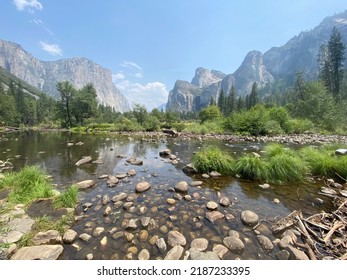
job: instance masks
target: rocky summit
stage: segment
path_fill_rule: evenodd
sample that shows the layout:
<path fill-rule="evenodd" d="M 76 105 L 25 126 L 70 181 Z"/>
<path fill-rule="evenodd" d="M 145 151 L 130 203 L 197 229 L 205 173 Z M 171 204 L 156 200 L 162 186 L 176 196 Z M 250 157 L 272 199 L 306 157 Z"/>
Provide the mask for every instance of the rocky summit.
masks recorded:
<path fill-rule="evenodd" d="M 24 81 L 55 98 L 60 96 L 56 89 L 56 83 L 63 81 L 69 81 L 78 89 L 90 83 L 93 85 L 97 93 L 97 99 L 100 104 L 107 105 L 113 107 L 116 111 L 121 112 L 129 111 L 130 107 L 126 98 L 112 82 L 112 75 L 111 71 L 86 58 L 79 57 L 68 59 L 63 59 L 55 61 L 43 61 L 39 60 L 23 49 L 20 45 L 8 41 L 0 40 L 0 66 Z"/>

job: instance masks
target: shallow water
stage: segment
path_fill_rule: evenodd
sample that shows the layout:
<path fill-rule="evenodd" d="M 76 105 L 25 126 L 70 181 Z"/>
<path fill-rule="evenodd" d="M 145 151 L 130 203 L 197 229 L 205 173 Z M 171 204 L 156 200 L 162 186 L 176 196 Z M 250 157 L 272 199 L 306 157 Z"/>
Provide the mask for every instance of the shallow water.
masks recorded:
<path fill-rule="evenodd" d="M 215 244 L 222 244 L 230 229 L 238 230 L 245 245 L 245 249 L 241 254 L 227 253 L 223 259 L 273 259 L 278 249 L 266 253 L 259 245 L 254 231 L 240 222 L 240 214 L 244 209 L 256 212 L 261 220 L 261 232 L 273 241 L 276 237 L 271 234 L 271 223 L 285 216 L 294 210 L 302 210 L 304 216 L 321 211 L 328 211 L 332 206 L 330 200 L 319 195 L 319 183 L 312 183 L 277 186 L 272 185 L 270 189 L 264 190 L 258 187 L 259 183 L 229 177 L 204 179 L 199 175 L 190 177 L 182 172 L 182 167 L 189 163 L 193 154 L 205 145 L 216 145 L 236 157 L 242 153 L 261 150 L 263 144 L 254 142 L 226 143 L 215 140 L 207 140 L 203 142 L 193 139 L 139 137 L 119 135 L 104 136 L 71 134 L 67 132 L 23 132 L 2 134 L 0 145 L 0 161 L 9 158 L 16 171 L 26 165 L 38 165 L 51 175 L 58 191 L 62 191 L 74 183 L 91 178 L 97 182 L 94 187 L 80 192 L 79 197 L 80 202 L 75 215 L 84 215 L 83 219 L 77 222 L 72 228 L 80 234 L 85 232 L 91 235 L 96 227 L 102 227 L 106 230 L 98 236 L 94 236 L 88 241 L 77 240 L 74 245 L 64 245 L 65 249 L 61 259 L 85 259 L 87 254 L 92 253 L 95 259 L 126 259 L 132 251 L 132 258 L 137 259 L 137 253 L 146 248 L 150 253 L 151 259 L 164 258 L 168 250 L 162 254 L 156 246 L 150 245 L 150 239 L 156 235 L 167 240 L 167 231 L 175 229 L 182 233 L 187 241 L 186 250 L 194 238 L 203 237 L 209 240 L 209 252 Z M 218 206 L 218 210 L 224 214 L 231 214 L 236 218 L 229 220 L 223 219 L 213 224 L 204 218 L 207 211 L 206 203 L 211 200 L 217 202 L 226 195 L 233 203 L 230 207 Z M 112 209 L 112 214 L 103 216 L 106 206 L 101 203 L 103 197 L 107 195 L 111 197 L 122 192 L 133 198 L 134 206 L 129 210 L 113 207 L 112 202 L 108 204 Z M 167 198 L 174 198 L 176 193 L 171 191 L 177 182 L 185 180 L 189 183 L 195 180 L 203 181 L 201 188 L 190 186 L 188 193 L 192 198 L 191 202 L 177 197 L 174 207 L 166 203 Z M 126 230 L 121 226 L 124 219 L 139 219 L 142 217 L 152 217 L 156 223 L 156 228 L 147 229 L 148 238 L 137 220 L 138 229 Z M 127 177 L 128 181 L 120 181 L 115 188 L 106 187 L 106 179 L 97 179 L 102 174 L 114 175 L 131 170 L 136 169 L 136 176 Z M 159 151 L 169 148 L 180 160 L 175 166 L 166 158 L 159 157 Z M 102 164 L 90 163 L 78 167 L 74 164 L 84 156 L 91 156 L 93 160 L 102 159 Z M 143 181 L 150 182 L 151 188 L 143 193 L 135 193 L 136 184 Z M 143 166 L 128 165 L 125 161 L 131 157 L 143 160 Z M 132 233 L 134 237 L 130 242 L 120 235 L 125 232 Z M 88 201 L 93 205 L 84 213 L 82 205 Z M 106 236 L 108 245 L 102 246 L 99 241 Z M 75 145 L 68 147 L 66 143 L 76 143 L 83 142 L 81 146 Z M 279 205 L 273 202 L 274 197 L 280 200 Z M 141 229 L 142 238 L 139 237 Z M 324 202 L 319 202 L 318 198 Z"/>

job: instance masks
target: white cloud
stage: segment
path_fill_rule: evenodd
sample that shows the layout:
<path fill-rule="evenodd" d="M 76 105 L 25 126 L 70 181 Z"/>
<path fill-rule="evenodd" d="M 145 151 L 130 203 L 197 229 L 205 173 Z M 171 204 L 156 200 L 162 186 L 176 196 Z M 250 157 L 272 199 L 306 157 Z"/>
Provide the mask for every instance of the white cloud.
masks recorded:
<path fill-rule="evenodd" d="M 134 69 L 142 70 L 142 66 L 141 68 L 137 63 L 134 62 L 124 61 L 120 64 L 121 67 L 133 69 L 136 68 Z"/>
<path fill-rule="evenodd" d="M 27 8 L 30 10 L 28 11 L 33 11 L 33 9 L 40 10 L 40 12 L 43 8 L 42 4 L 39 1 L 35 0 L 13 0 L 14 5 L 16 6 L 17 10 L 22 11 L 26 9 Z"/>
<path fill-rule="evenodd" d="M 58 56 L 57 55 L 61 56 L 63 55 L 63 51 L 62 50 L 59 46 L 58 44 L 50 44 L 40 41 L 41 48 L 45 51 L 54 56 Z"/>
<path fill-rule="evenodd" d="M 120 72 L 112 75 L 113 82 L 117 83 L 117 82 L 125 79 L 125 77 L 124 73 Z"/>
<path fill-rule="evenodd" d="M 141 104 L 145 106 L 150 111 L 155 108 L 167 102 L 169 92 L 167 91 L 166 87 L 163 83 L 157 82 L 151 82 L 144 85 L 137 83 L 131 83 L 128 79 L 116 84 L 119 89 L 127 98 L 131 104 Z"/>
<path fill-rule="evenodd" d="M 143 74 L 139 72 L 134 75 L 136 78 L 142 78 L 143 76 Z"/>
<path fill-rule="evenodd" d="M 43 21 L 39 19 L 34 19 L 30 21 L 30 22 L 40 26 L 47 32 L 51 35 L 54 36 L 54 34 L 52 30 L 51 30 L 47 27 L 45 25 Z"/>

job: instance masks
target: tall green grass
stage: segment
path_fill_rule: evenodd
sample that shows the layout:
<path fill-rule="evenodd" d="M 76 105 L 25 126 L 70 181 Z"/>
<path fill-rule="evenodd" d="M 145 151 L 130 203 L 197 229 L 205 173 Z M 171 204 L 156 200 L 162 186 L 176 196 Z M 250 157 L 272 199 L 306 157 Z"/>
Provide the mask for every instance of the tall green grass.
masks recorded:
<path fill-rule="evenodd" d="M 57 208 L 74 208 L 78 200 L 78 189 L 77 187 L 73 185 L 64 192 L 57 196 L 54 200 L 54 206 Z"/>
<path fill-rule="evenodd" d="M 240 157 L 237 161 L 235 165 L 235 171 L 244 178 L 254 180 L 267 181 L 270 177 L 269 168 L 266 162 L 265 162 L 260 158 L 253 155 L 247 155 Z"/>
<path fill-rule="evenodd" d="M 54 195 L 53 189 L 47 178 L 45 173 L 36 166 L 26 166 L 19 173 L 12 172 L 6 175 L 4 179 L 0 181 L 0 189 L 9 189 L 8 201 L 11 203 L 21 203 L 28 204 L 33 201 L 39 198 L 48 198 Z"/>
<path fill-rule="evenodd" d="M 216 171 L 224 175 L 230 175 L 234 174 L 234 159 L 227 153 L 223 151 L 217 147 L 209 146 L 210 147 L 205 147 L 195 154 L 192 160 L 194 165 L 199 172 L 203 173 L 207 173 L 212 171 Z"/>

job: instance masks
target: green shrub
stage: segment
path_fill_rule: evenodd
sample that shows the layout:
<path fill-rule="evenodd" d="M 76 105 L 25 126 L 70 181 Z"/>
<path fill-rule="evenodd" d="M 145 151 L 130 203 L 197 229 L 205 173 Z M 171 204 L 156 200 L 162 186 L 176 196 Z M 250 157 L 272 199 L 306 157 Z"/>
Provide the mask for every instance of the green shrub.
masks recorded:
<path fill-rule="evenodd" d="M 146 131 L 158 131 L 160 128 L 160 122 L 158 118 L 154 116 L 151 115 L 145 120 L 143 125 Z"/>
<path fill-rule="evenodd" d="M 234 161 L 232 157 L 224 151 L 223 151 L 216 147 L 210 146 L 211 147 L 206 147 L 202 149 L 194 155 L 193 159 L 193 163 L 197 170 L 202 173 L 207 173 L 212 171 L 216 171 L 224 175 L 230 175 L 234 173 Z"/>
<path fill-rule="evenodd" d="M 207 121 L 202 124 L 196 123 L 189 123 L 184 130 L 185 132 L 189 132 L 199 134 L 204 134 L 213 133 L 220 134 L 224 132 L 224 129 L 223 122 L 220 118 L 219 120 L 213 121 Z"/>
<path fill-rule="evenodd" d="M 4 179 L 0 181 L 0 189 L 8 188 L 10 191 L 8 197 L 9 203 L 22 203 L 27 204 L 37 199 L 42 198 L 48 198 L 54 195 L 53 189 L 50 183 L 48 182 L 46 174 L 41 170 L 37 167 L 33 166 L 25 166 L 20 172 L 16 173 L 9 173 Z"/>
<path fill-rule="evenodd" d="M 284 133 L 284 132 L 280 125 L 277 121 L 271 120 L 270 120 L 266 122 L 264 128 L 266 132 L 266 134 L 271 136 L 275 135 L 279 135 Z"/>
<path fill-rule="evenodd" d="M 177 122 L 172 124 L 172 128 L 179 132 L 181 132 L 188 126 L 183 122 Z"/>
<path fill-rule="evenodd" d="M 284 146 L 284 145 L 277 143 L 269 143 L 271 144 L 267 144 L 264 149 L 266 158 L 270 160 L 273 157 L 277 155 L 280 155 L 285 154 L 290 156 L 294 156 L 295 154 L 295 152 L 289 148 Z"/>
<path fill-rule="evenodd" d="M 236 172 L 244 178 L 255 180 L 265 181 L 268 180 L 269 176 L 269 168 L 267 164 L 259 157 L 257 157 L 253 155 L 246 155 L 241 157 L 236 161 L 235 170 Z"/>
<path fill-rule="evenodd" d="M 287 131 L 285 132 L 292 134 L 299 134 L 308 133 L 313 131 L 314 127 L 313 123 L 309 120 L 305 119 L 292 119 L 287 122 Z"/>
<path fill-rule="evenodd" d="M 54 199 L 54 206 L 57 208 L 74 208 L 77 202 L 78 198 L 78 189 L 77 187 L 73 185 L 64 192 L 62 193 Z"/>

